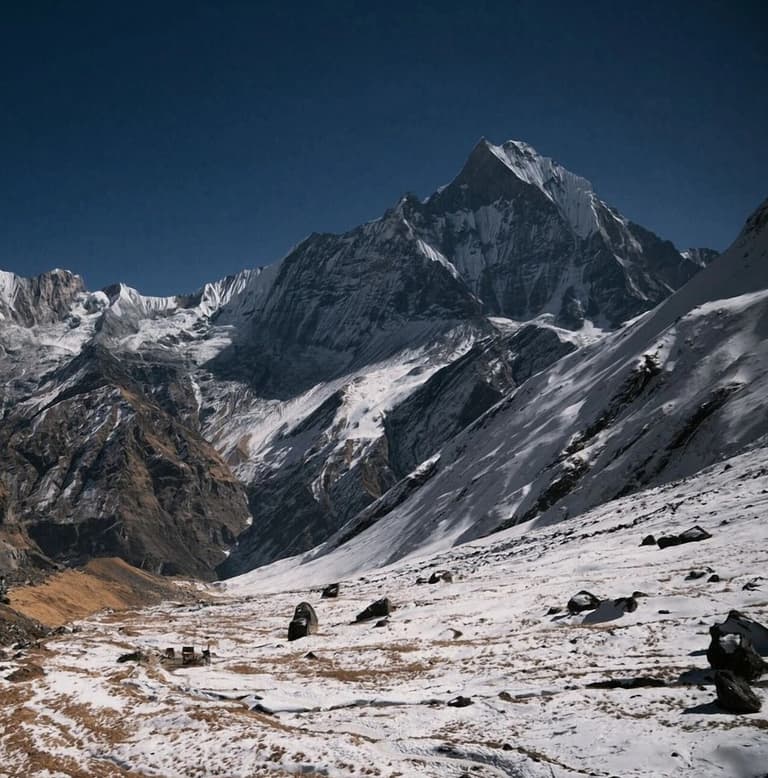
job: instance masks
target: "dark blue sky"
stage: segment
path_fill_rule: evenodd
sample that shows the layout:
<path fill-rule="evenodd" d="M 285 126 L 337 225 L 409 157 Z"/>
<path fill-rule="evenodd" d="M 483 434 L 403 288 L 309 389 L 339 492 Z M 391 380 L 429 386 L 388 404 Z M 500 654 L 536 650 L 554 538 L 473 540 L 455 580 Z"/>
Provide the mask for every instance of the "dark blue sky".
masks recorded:
<path fill-rule="evenodd" d="M 0 3 L 0 268 L 31 275 L 58 265 L 82 273 L 91 289 L 121 279 L 147 293 L 166 294 L 190 290 L 243 267 L 272 263 L 311 231 L 338 231 L 378 216 L 406 190 L 425 196 L 455 175 L 478 137 L 523 139 L 593 182 L 601 198 L 678 245 L 727 246 L 751 211 L 768 193 L 768 2 L 752 2 L 513 2 L 322 2 L 48 2 Z"/>

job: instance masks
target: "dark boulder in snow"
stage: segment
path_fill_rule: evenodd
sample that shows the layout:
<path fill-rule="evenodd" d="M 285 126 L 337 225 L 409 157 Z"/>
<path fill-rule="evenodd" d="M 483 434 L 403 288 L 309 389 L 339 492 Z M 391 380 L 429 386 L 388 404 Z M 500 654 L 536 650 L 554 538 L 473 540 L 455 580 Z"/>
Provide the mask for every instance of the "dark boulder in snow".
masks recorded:
<path fill-rule="evenodd" d="M 317 632 L 318 624 L 317 616 L 313 607 L 308 602 L 302 602 L 296 607 L 293 619 L 289 624 L 288 635 L 288 640 L 292 641 Z"/>
<path fill-rule="evenodd" d="M 600 605 L 600 599 L 591 593 L 585 590 L 581 590 L 569 600 L 567 605 L 568 611 L 572 614 L 579 613 L 588 610 L 593 610 Z"/>
<path fill-rule="evenodd" d="M 322 591 L 321 598 L 337 598 L 339 593 L 339 583 L 333 583 L 325 587 Z"/>
<path fill-rule="evenodd" d="M 721 632 L 719 624 L 710 628 L 711 641 L 707 651 L 707 658 L 711 666 L 717 670 L 729 670 L 734 674 L 748 681 L 757 680 L 765 671 L 766 665 L 754 649 L 748 636 L 742 634 L 730 632 Z"/>
<path fill-rule="evenodd" d="M 375 601 L 358 614 L 355 620 L 357 622 L 366 621 L 375 618 L 379 619 L 388 616 L 392 609 L 391 601 L 386 597 Z"/>
<path fill-rule="evenodd" d="M 762 656 L 768 656 L 768 630 L 766 627 L 736 610 L 731 610 L 723 624 L 717 625 L 722 633 L 735 633 L 745 635 L 748 637 L 754 649 Z"/>
<path fill-rule="evenodd" d="M 448 702 L 447 705 L 453 707 L 466 707 L 475 704 L 471 698 L 459 695 Z"/>
<path fill-rule="evenodd" d="M 653 676 L 636 676 L 625 678 L 615 678 L 586 684 L 586 688 L 595 689 L 631 689 L 642 688 L 665 687 L 668 685 L 664 679 Z"/>
<path fill-rule="evenodd" d="M 747 682 L 727 670 L 718 670 L 715 674 L 715 683 L 717 694 L 717 702 L 720 707 L 727 711 L 734 713 L 758 713 L 761 709 L 761 701 L 750 687 Z"/>
<path fill-rule="evenodd" d="M 583 620 L 583 624 L 594 623 L 599 623 L 613 620 L 621 617 L 626 613 L 634 612 L 639 605 L 633 596 L 618 598 L 614 600 L 607 599 L 600 602 L 597 608 L 593 609 Z"/>
<path fill-rule="evenodd" d="M 677 535 L 663 536 L 657 539 L 657 544 L 661 549 L 686 543 L 702 541 L 711 538 L 711 534 L 707 532 L 696 524 L 695 526 Z"/>
<path fill-rule="evenodd" d="M 118 657 L 117 662 L 120 663 L 124 663 L 130 661 L 141 662 L 146 660 L 146 656 L 139 650 L 132 652 L 123 654 Z"/>
<path fill-rule="evenodd" d="M 643 546 L 649 546 L 656 545 L 657 542 L 654 536 L 652 534 L 644 537 L 640 545 Z"/>
<path fill-rule="evenodd" d="M 431 574 L 428 580 L 428 584 L 435 584 L 441 582 L 445 582 L 449 583 L 453 582 L 453 575 L 451 571 L 447 570 L 437 570 Z"/>

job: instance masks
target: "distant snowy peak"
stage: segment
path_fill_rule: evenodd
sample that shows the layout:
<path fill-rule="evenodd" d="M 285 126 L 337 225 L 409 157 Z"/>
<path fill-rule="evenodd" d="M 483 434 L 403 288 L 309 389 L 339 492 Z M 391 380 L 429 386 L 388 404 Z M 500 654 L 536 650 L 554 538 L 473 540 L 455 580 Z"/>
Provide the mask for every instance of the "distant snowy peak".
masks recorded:
<path fill-rule="evenodd" d="M 549 158 L 541 155 L 530 145 L 521 141 L 510 140 L 499 146 L 493 144 L 484 139 L 480 142 L 486 148 L 522 181 L 537 188 L 554 203 L 579 237 L 585 238 L 598 230 L 600 225 L 597 209 L 599 201 L 590 182 L 586 179 L 573 173 Z"/>
<path fill-rule="evenodd" d="M 210 305 L 210 316 L 216 315 L 218 323 L 225 324 L 234 323 L 238 320 L 252 317 L 261 311 L 280 271 L 281 261 L 268 266 L 245 270 L 214 283 L 206 285 L 202 291 L 201 310 Z"/>
<path fill-rule="evenodd" d="M 713 261 L 719 256 L 719 252 L 715 250 L 707 248 L 689 248 L 680 252 L 681 256 L 685 259 L 701 267 L 705 267 Z"/>
<path fill-rule="evenodd" d="M 56 269 L 31 278 L 25 278 L 7 271 L 0 271 L 0 320 L 7 320 L 25 326 L 58 321 L 66 318 L 74 302 L 85 290 L 82 278 L 66 270 Z"/>

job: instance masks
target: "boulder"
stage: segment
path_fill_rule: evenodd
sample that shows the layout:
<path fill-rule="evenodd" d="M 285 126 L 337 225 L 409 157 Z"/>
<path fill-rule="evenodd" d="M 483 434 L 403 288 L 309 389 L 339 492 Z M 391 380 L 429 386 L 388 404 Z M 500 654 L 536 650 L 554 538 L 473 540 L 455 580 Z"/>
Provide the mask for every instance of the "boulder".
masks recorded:
<path fill-rule="evenodd" d="M 447 702 L 447 705 L 453 707 L 466 707 L 474 704 L 471 698 L 460 695 Z"/>
<path fill-rule="evenodd" d="M 305 637 L 310 634 L 316 633 L 318 628 L 318 620 L 314 609 L 308 602 L 301 602 L 296 608 L 288 629 L 288 640 L 291 641 Z"/>
<path fill-rule="evenodd" d="M 591 593 L 585 590 L 581 590 L 570 599 L 567 604 L 568 611 L 572 614 L 579 613 L 588 610 L 593 610 L 600 605 L 601 600 Z"/>
<path fill-rule="evenodd" d="M 653 676 L 637 676 L 626 678 L 614 678 L 602 681 L 587 683 L 585 688 L 604 689 L 631 689 L 653 687 L 666 687 L 668 684 L 664 679 Z"/>
<path fill-rule="evenodd" d="M 749 639 L 754 649 L 762 656 L 768 656 L 768 629 L 764 626 L 740 612 L 736 610 L 731 610 L 726 619 L 722 624 L 718 625 L 721 633 L 736 633 L 746 635 Z"/>
<path fill-rule="evenodd" d="M 598 606 L 585 616 L 583 622 L 585 624 L 607 622 L 621 617 L 626 613 L 633 612 L 637 609 L 638 604 L 634 597 L 621 597 L 614 600 L 607 599 L 600 602 Z"/>
<path fill-rule="evenodd" d="M 677 535 L 663 536 L 657 539 L 657 544 L 660 549 L 687 543 L 702 541 L 711 538 L 711 534 L 707 532 L 696 524 L 695 526 Z"/>
<path fill-rule="evenodd" d="M 713 668 L 729 670 L 735 675 L 749 681 L 757 680 L 765 671 L 766 665 L 752 647 L 751 642 L 747 636 L 735 633 L 720 634 L 717 626 L 710 628 L 711 642 L 707 650 L 707 658 Z"/>
<path fill-rule="evenodd" d="M 708 571 L 704 570 L 692 570 L 686 575 L 684 580 L 697 580 L 706 576 Z"/>
<path fill-rule="evenodd" d="M 644 537 L 641 542 L 640 546 L 649 546 L 656 545 L 657 542 L 654 536 L 652 534 Z"/>
<path fill-rule="evenodd" d="M 758 713 L 761 709 L 761 701 L 749 686 L 747 682 L 727 670 L 718 670 L 715 674 L 715 685 L 717 693 L 717 702 L 720 707 L 727 711 L 734 713 Z"/>
<path fill-rule="evenodd" d="M 378 600 L 369 605 L 361 612 L 357 616 L 355 620 L 357 622 L 366 621 L 375 618 L 380 619 L 389 615 L 392 609 L 391 601 L 386 597 Z"/>
<path fill-rule="evenodd" d="M 322 591 L 321 598 L 337 598 L 339 593 L 339 583 L 333 583 L 325 587 Z"/>
<path fill-rule="evenodd" d="M 447 570 L 437 570 L 432 573 L 428 580 L 428 584 L 435 584 L 440 582 L 444 582 L 449 583 L 453 582 L 453 575 L 451 571 Z"/>
<path fill-rule="evenodd" d="M 129 661 L 142 662 L 146 660 L 146 656 L 139 650 L 132 652 L 123 654 L 118 657 L 117 662 L 120 663 L 124 663 Z"/>

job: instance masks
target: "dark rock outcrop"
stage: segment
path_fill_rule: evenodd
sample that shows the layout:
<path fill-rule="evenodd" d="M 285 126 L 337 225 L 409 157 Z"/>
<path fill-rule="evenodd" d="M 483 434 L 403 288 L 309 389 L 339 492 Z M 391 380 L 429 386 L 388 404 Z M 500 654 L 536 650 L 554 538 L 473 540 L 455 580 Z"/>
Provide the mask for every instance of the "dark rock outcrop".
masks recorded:
<path fill-rule="evenodd" d="M 339 583 L 333 583 L 323 588 L 321 595 L 322 598 L 337 598 L 339 594 L 339 590 L 340 586 Z"/>
<path fill-rule="evenodd" d="M 746 681 L 727 670 L 718 670 L 715 674 L 715 685 L 717 693 L 717 702 L 720 707 L 731 713 L 745 714 L 756 713 L 762 709 L 761 700 L 750 687 Z"/>
<path fill-rule="evenodd" d="M 30 643 L 48 635 L 51 631 L 40 623 L 27 617 L 15 610 L 5 605 L 0 605 L 0 646 L 22 643 Z"/>
<path fill-rule="evenodd" d="M 460 695 L 447 702 L 447 705 L 451 707 L 467 707 L 475 703 L 470 697 Z"/>
<path fill-rule="evenodd" d="M 731 610 L 723 623 L 717 625 L 721 633 L 725 634 L 730 633 L 745 635 L 758 653 L 762 656 L 768 656 L 768 629 L 760 623 L 750 618 L 744 614 L 736 610 Z"/>
<path fill-rule="evenodd" d="M 434 584 L 442 582 L 450 583 L 453 582 L 453 575 L 451 571 L 447 570 L 437 570 L 432 573 L 429 578 L 428 581 L 429 584 Z"/>
<path fill-rule="evenodd" d="M 621 597 L 613 600 L 607 599 L 600 602 L 597 607 L 592 610 L 585 616 L 583 624 L 599 623 L 613 620 L 621 617 L 626 613 L 634 612 L 638 606 L 637 600 L 632 596 L 627 597 Z"/>
<path fill-rule="evenodd" d="M 724 622 L 710 627 L 710 644 L 707 650 L 707 658 L 712 668 L 727 670 L 747 681 L 755 681 L 768 670 L 768 664 L 760 657 L 768 652 L 768 631 L 760 624 L 750 619 L 737 611 L 731 611 Z"/>
<path fill-rule="evenodd" d="M 718 625 L 710 628 L 711 641 L 707 651 L 707 658 L 711 666 L 715 669 L 725 669 L 748 681 L 757 680 L 766 670 L 767 666 L 753 648 L 750 640 L 746 635 L 735 633 L 722 633 Z"/>
<path fill-rule="evenodd" d="M 392 609 L 392 605 L 389 599 L 385 597 L 375 601 L 368 606 L 361 612 L 357 616 L 355 620 L 357 622 L 365 621 L 376 618 L 379 619 L 390 615 Z"/>
<path fill-rule="evenodd" d="M 702 541 L 711 538 L 711 534 L 700 527 L 697 525 L 677 535 L 670 535 L 659 537 L 656 544 L 662 549 L 687 543 Z"/>
<path fill-rule="evenodd" d="M 576 614 L 584 611 L 593 610 L 600 605 L 601 600 L 591 593 L 585 590 L 581 590 L 570 599 L 567 604 L 568 611 L 572 614 Z"/>
<path fill-rule="evenodd" d="M 33 568 L 40 557 L 69 565 L 80 564 L 99 556 L 118 556 L 135 566 L 160 574 L 187 574 L 210 579 L 225 550 L 249 521 L 244 489 L 214 448 L 176 415 L 160 406 L 131 375 L 130 368 L 102 347 L 90 347 L 50 377 L 50 386 L 63 386 L 41 407 L 21 402 L 0 421 L 0 469 L 11 486 L 8 501 L 12 508 L 15 524 L 0 524 L 0 542 L 5 531 L 25 539 L 28 546 L 20 560 Z"/>

